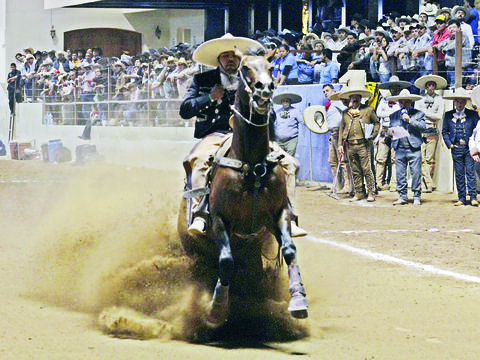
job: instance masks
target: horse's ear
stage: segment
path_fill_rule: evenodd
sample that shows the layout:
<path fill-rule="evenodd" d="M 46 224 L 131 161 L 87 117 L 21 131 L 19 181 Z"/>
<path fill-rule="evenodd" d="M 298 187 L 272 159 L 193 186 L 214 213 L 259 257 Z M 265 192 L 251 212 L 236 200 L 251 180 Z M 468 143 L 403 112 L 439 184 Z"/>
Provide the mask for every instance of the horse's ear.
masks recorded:
<path fill-rule="evenodd" d="M 243 58 L 243 53 L 236 47 L 235 46 L 234 54 L 241 59 Z"/>

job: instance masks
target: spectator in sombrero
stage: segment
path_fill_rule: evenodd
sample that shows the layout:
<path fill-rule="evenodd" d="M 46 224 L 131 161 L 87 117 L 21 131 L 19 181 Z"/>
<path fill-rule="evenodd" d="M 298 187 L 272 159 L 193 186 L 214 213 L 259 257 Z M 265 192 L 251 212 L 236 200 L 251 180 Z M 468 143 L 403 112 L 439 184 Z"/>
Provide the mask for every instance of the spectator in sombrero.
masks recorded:
<path fill-rule="evenodd" d="M 474 39 L 472 27 L 468 24 L 466 23 L 466 19 L 467 21 L 469 15 L 469 11 L 464 7 L 456 5 L 452 10 L 452 12 L 453 18 L 458 20 L 460 24 L 460 28 L 464 36 L 467 36 L 472 47 L 473 47 L 475 41 Z"/>

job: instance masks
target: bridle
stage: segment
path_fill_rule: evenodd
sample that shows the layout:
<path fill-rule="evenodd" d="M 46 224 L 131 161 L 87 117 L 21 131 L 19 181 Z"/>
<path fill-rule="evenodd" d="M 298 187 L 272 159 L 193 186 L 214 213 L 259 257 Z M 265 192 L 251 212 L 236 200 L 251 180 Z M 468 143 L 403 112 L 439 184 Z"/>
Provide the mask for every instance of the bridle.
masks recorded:
<path fill-rule="evenodd" d="M 245 78 L 245 77 L 242 71 L 244 61 L 246 57 L 244 56 L 241 61 L 239 67 L 239 77 L 245 90 L 249 97 L 249 117 L 248 119 L 240 113 L 240 111 L 234 106 L 236 105 L 231 105 L 232 111 L 241 119 L 250 125 L 257 127 L 264 127 L 268 125 L 270 121 L 271 107 L 272 109 L 271 99 L 271 95 L 268 99 L 267 110 L 266 108 L 267 115 L 264 122 L 260 123 L 256 123 L 252 122 L 252 117 L 254 110 L 257 114 L 264 115 L 256 111 L 255 104 L 255 98 L 263 99 L 262 93 L 263 89 L 256 88 L 252 90 Z"/>

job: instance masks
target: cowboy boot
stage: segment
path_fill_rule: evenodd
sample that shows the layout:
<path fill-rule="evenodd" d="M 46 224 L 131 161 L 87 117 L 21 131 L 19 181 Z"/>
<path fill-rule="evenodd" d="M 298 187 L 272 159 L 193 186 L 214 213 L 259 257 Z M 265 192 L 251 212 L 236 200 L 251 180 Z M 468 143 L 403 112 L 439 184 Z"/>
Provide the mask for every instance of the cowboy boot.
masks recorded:
<path fill-rule="evenodd" d="M 217 327 L 223 324 L 227 319 L 229 311 L 229 302 L 228 298 L 229 286 L 222 286 L 219 279 L 215 288 L 213 297 L 212 301 L 210 305 L 210 310 L 207 316 L 207 324 L 212 327 Z"/>
<path fill-rule="evenodd" d="M 306 298 L 306 292 L 304 287 L 302 281 L 298 266 L 297 264 L 288 266 L 289 282 L 289 290 L 291 297 L 288 308 L 288 311 L 290 311 L 292 317 L 301 319 L 308 317 L 308 302 Z"/>

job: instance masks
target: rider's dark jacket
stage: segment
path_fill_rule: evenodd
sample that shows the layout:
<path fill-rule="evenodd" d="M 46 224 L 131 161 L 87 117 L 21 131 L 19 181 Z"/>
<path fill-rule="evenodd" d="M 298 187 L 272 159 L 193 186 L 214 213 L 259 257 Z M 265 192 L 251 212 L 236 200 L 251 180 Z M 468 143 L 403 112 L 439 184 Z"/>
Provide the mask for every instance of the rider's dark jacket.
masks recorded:
<path fill-rule="evenodd" d="M 211 101 L 209 95 L 213 87 L 217 84 L 221 84 L 220 72 L 219 68 L 194 75 L 191 85 L 186 94 L 180 108 L 180 116 L 184 119 L 189 119 L 196 116 L 194 137 L 199 139 L 214 132 L 229 133 L 231 130 L 229 123 L 229 119 L 233 112 L 229 106 L 234 104 L 235 91 L 226 91 L 220 103 L 216 101 Z"/>

